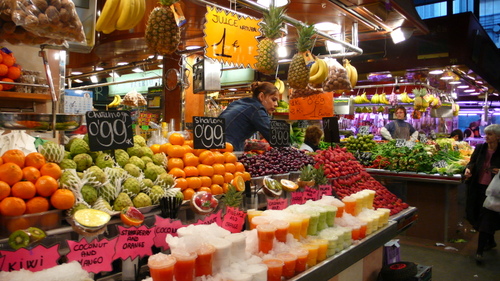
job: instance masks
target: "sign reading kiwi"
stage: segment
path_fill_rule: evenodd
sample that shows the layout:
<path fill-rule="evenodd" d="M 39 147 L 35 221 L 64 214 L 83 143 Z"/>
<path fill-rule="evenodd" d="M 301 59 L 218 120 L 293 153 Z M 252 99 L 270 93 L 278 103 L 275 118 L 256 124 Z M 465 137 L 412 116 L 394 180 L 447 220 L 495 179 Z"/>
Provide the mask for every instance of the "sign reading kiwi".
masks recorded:
<path fill-rule="evenodd" d="M 323 129 L 324 133 L 324 141 L 330 143 L 339 143 L 340 141 L 340 135 L 339 131 L 338 118 L 334 116 L 335 117 L 326 117 L 322 118 Z"/>
<path fill-rule="evenodd" d="M 134 146 L 131 113 L 128 111 L 123 111 L 90 111 L 86 112 L 86 119 L 89 142 L 90 151 L 97 151 L 115 149 L 124 149 Z"/>
<path fill-rule="evenodd" d="M 193 130 L 194 142 L 193 144 L 195 149 L 208 149 L 225 148 L 225 118 L 208 117 L 194 116 L 193 119 Z"/>
<path fill-rule="evenodd" d="M 269 144 L 273 147 L 286 147 L 290 146 L 290 126 L 286 121 L 282 120 L 271 120 L 270 125 L 270 130 L 271 140 L 269 140 Z"/>

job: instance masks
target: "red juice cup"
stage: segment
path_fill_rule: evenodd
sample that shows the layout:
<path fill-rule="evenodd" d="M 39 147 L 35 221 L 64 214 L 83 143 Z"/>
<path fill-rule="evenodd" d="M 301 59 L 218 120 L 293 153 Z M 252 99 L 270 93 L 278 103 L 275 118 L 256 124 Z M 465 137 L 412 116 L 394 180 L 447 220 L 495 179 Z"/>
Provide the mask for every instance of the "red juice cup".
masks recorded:
<path fill-rule="evenodd" d="M 360 238 L 360 225 L 355 225 L 351 227 L 351 236 L 353 240 L 359 240 Z"/>
<path fill-rule="evenodd" d="M 176 258 L 176 262 L 174 268 L 174 275 L 176 281 L 193 281 L 195 277 L 195 267 L 197 255 L 196 253 L 178 252 L 174 252 L 172 255 Z"/>
<path fill-rule="evenodd" d="M 297 249 L 293 249 L 291 252 L 297 256 L 297 258 L 295 268 L 295 272 L 298 273 L 305 271 L 307 267 L 307 261 L 309 253 L 309 251 L 303 248 L 295 248 Z"/>
<path fill-rule="evenodd" d="M 360 226 L 360 229 L 359 238 L 362 239 L 366 237 L 367 228 L 367 224 L 366 222 L 362 222 Z"/>
<path fill-rule="evenodd" d="M 280 259 L 274 258 L 269 259 L 263 260 L 263 263 L 267 265 L 268 269 L 267 274 L 267 281 L 281 281 L 281 278 L 283 270 L 284 262 Z"/>
<path fill-rule="evenodd" d="M 297 259 L 297 255 L 296 255 L 292 253 L 280 253 L 275 256 L 279 259 L 283 260 L 284 264 L 282 274 L 282 276 L 288 279 L 288 278 L 292 278 L 295 274 L 295 270 Z"/>
<path fill-rule="evenodd" d="M 345 207 L 344 211 L 354 216 L 355 216 L 356 206 L 356 202 L 357 202 L 355 198 L 350 196 L 347 196 L 342 199 L 343 204 L 344 203 L 345 203 Z"/>
<path fill-rule="evenodd" d="M 288 233 L 290 224 L 288 222 L 281 220 L 274 220 L 270 223 L 277 228 L 276 229 L 275 235 L 276 239 L 280 242 L 286 243 Z"/>
<path fill-rule="evenodd" d="M 272 250 L 275 237 L 275 233 L 277 229 L 276 227 L 270 224 L 260 224 L 256 227 L 258 234 L 259 252 L 268 253 Z"/>
<path fill-rule="evenodd" d="M 342 204 L 337 205 L 337 210 L 336 217 L 342 217 L 345 209 L 345 205 L 342 201 Z"/>
<path fill-rule="evenodd" d="M 250 229 L 254 229 L 260 224 L 266 224 L 270 223 L 271 219 L 270 217 L 266 216 L 259 215 L 254 217 L 250 220 Z"/>
<path fill-rule="evenodd" d="M 303 244 L 302 247 L 307 250 L 308 250 L 307 264 L 310 268 L 311 267 L 317 264 L 318 253 L 319 249 L 319 245 L 313 244 Z"/>
<path fill-rule="evenodd" d="M 195 277 L 204 276 L 204 275 L 208 276 L 212 275 L 213 255 L 215 251 L 215 247 L 213 245 L 209 244 L 202 244 L 198 250 L 197 251 L 197 256 L 195 264 Z"/>
<path fill-rule="evenodd" d="M 148 258 L 148 265 L 150 272 L 153 281 L 174 281 L 174 267 L 176 260 L 173 256 L 160 253 L 157 254 L 153 255 Z"/>

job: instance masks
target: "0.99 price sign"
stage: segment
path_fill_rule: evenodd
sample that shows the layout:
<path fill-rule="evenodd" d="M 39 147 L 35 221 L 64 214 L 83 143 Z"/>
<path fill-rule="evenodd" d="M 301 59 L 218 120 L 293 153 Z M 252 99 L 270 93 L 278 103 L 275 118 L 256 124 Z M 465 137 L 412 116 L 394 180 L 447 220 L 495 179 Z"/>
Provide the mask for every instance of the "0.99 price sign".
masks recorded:
<path fill-rule="evenodd" d="M 87 111 L 86 116 L 87 129 L 89 140 L 89 146 L 91 151 L 97 151 L 113 149 L 123 149 L 134 146 L 131 113 L 128 111 Z"/>
<path fill-rule="evenodd" d="M 225 148 L 225 118 L 205 117 L 193 116 L 193 124 L 194 146 L 195 149 L 208 149 Z"/>
<path fill-rule="evenodd" d="M 286 121 L 280 120 L 271 120 L 270 126 L 270 130 L 271 140 L 269 140 L 269 144 L 273 147 L 285 147 L 290 146 L 290 126 Z"/>

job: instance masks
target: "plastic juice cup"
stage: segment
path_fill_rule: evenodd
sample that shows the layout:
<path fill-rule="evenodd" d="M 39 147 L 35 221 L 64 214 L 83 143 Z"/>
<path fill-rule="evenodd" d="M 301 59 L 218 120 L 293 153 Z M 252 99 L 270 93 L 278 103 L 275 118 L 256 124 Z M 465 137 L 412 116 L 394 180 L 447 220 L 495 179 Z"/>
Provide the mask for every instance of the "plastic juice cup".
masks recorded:
<path fill-rule="evenodd" d="M 354 215 L 358 215 L 362 210 L 364 208 L 365 202 L 363 194 L 362 194 L 358 192 L 352 195 L 351 195 L 356 201 L 355 209 L 354 214 Z"/>
<path fill-rule="evenodd" d="M 314 244 L 315 244 L 319 246 L 318 250 L 317 259 L 318 262 L 325 260 L 327 257 L 327 252 L 329 244 L 329 241 L 326 239 L 315 239 L 311 241 L 313 245 Z"/>
<path fill-rule="evenodd" d="M 386 208 L 378 208 L 377 211 L 383 214 L 382 219 L 383 217 L 383 225 L 387 224 L 390 216 L 390 209 Z"/>
<path fill-rule="evenodd" d="M 307 237 L 310 220 L 310 216 L 306 214 L 299 214 L 298 217 L 300 217 L 302 221 L 301 232 L 301 237 L 305 238 L 306 237 Z"/>
<path fill-rule="evenodd" d="M 336 217 L 342 217 L 345 209 L 345 205 L 342 201 L 342 205 L 337 206 L 337 210 Z"/>
<path fill-rule="evenodd" d="M 197 251 L 197 256 L 195 264 L 195 276 L 197 277 L 205 275 L 208 276 L 212 275 L 213 259 L 213 255 L 215 251 L 216 250 L 214 246 L 210 244 L 202 244 L 198 250 Z"/>
<path fill-rule="evenodd" d="M 259 264 L 253 264 L 247 265 L 245 271 L 253 276 L 252 281 L 258 281 L 265 280 L 267 277 L 267 271 L 268 269 L 266 265 L 261 263 L 257 263 Z"/>
<path fill-rule="evenodd" d="M 273 242 L 275 238 L 275 233 L 277 229 L 276 227 L 270 224 L 260 224 L 255 228 L 257 228 L 258 236 L 259 248 L 259 252 L 268 253 L 272 250 L 273 246 Z"/>
<path fill-rule="evenodd" d="M 269 259 L 263 260 L 263 263 L 267 265 L 268 269 L 267 274 L 267 280 L 270 281 L 281 281 L 282 271 L 283 273 L 284 262 L 280 259 L 274 258 Z"/>
<path fill-rule="evenodd" d="M 307 249 L 303 248 L 295 248 L 297 249 L 293 249 L 291 252 L 297 256 L 297 259 L 295 268 L 295 272 L 298 273 L 305 271 L 307 267 L 307 262 L 309 254 L 309 252 Z"/>
<path fill-rule="evenodd" d="M 318 230 L 318 226 L 320 219 L 320 213 L 318 212 L 313 211 L 308 213 L 310 215 L 308 228 L 307 231 L 307 235 L 311 235 L 313 236 L 317 234 Z"/>
<path fill-rule="evenodd" d="M 360 225 L 355 225 L 351 227 L 351 236 L 353 240 L 359 240 L 360 238 Z"/>
<path fill-rule="evenodd" d="M 279 259 L 283 260 L 284 264 L 282 274 L 282 276 L 286 278 L 290 278 L 294 276 L 295 274 L 295 270 L 297 258 L 297 255 L 296 255 L 292 253 L 279 253 L 276 257 Z"/>
<path fill-rule="evenodd" d="M 374 195 L 375 197 L 376 191 L 372 190 L 366 190 L 368 196 L 367 203 L 369 209 L 373 209 Z"/>
<path fill-rule="evenodd" d="M 261 215 L 263 211 L 254 209 L 251 209 L 247 210 L 248 230 L 249 229 L 251 230 L 253 226 L 251 222 L 254 217 L 259 216 Z"/>
<path fill-rule="evenodd" d="M 308 251 L 307 265 L 310 267 L 311 267 L 317 264 L 318 253 L 319 249 L 319 245 L 310 243 L 306 244 L 303 244 L 302 247 Z"/>
<path fill-rule="evenodd" d="M 232 242 L 226 239 L 222 238 L 211 238 L 210 242 L 216 249 L 216 250 L 213 256 L 213 269 L 216 273 L 230 265 L 231 260 Z"/>
<path fill-rule="evenodd" d="M 289 231 L 289 228 L 290 224 L 286 221 L 280 220 L 275 220 L 270 223 L 277 228 L 276 229 L 275 235 L 276 239 L 280 242 L 286 243 L 287 239 L 287 235 Z"/>
<path fill-rule="evenodd" d="M 174 268 L 174 275 L 176 281 L 193 281 L 195 277 L 195 266 L 197 257 L 196 253 L 179 252 L 171 254 L 175 257 L 176 261 Z"/>
<path fill-rule="evenodd" d="M 288 221 L 289 223 L 288 233 L 292 234 L 295 239 L 300 240 L 302 223 L 302 219 L 300 218 L 294 217 Z"/>
<path fill-rule="evenodd" d="M 356 207 L 356 202 L 357 202 L 355 198 L 351 196 L 347 196 L 342 199 L 343 200 L 341 201 L 345 203 L 345 207 L 344 211 L 354 216 L 355 215 Z"/>
<path fill-rule="evenodd" d="M 257 225 L 261 224 L 270 223 L 271 219 L 270 217 L 266 216 L 259 215 L 252 218 L 250 222 L 250 229 L 255 229 Z"/>
<path fill-rule="evenodd" d="M 148 258 L 148 265 L 150 272 L 153 281 L 174 281 L 174 267 L 176 260 L 173 256 L 160 253 L 157 254 L 153 255 Z"/>

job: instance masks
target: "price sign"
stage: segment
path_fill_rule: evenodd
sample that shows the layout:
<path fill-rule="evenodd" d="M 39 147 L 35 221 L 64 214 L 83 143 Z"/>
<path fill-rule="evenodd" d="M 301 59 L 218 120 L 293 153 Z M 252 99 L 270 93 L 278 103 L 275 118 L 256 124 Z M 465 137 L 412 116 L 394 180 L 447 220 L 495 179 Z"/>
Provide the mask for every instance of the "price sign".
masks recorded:
<path fill-rule="evenodd" d="M 131 113 L 128 111 L 88 111 L 86 114 L 87 129 L 89 138 L 90 151 L 96 151 L 114 149 L 123 149 L 134 146 Z"/>
<path fill-rule="evenodd" d="M 338 118 L 336 117 L 327 117 L 322 119 L 323 128 L 324 134 L 324 140 L 325 142 L 334 143 L 338 143 L 340 142 L 340 138 L 338 122 Z"/>
<path fill-rule="evenodd" d="M 90 242 L 83 238 L 79 242 L 75 241 L 67 241 L 70 252 L 67 255 L 68 261 L 77 261 L 81 264 L 82 268 L 89 272 L 96 273 L 96 274 L 103 271 L 112 271 L 112 266 L 113 256 L 117 240 L 116 238 L 110 240 L 104 239 L 101 240 L 95 239 Z"/>
<path fill-rule="evenodd" d="M 413 149 L 414 145 L 415 147 L 415 142 L 413 141 L 406 141 L 405 146 L 411 149 Z"/>
<path fill-rule="evenodd" d="M 370 126 L 360 126 L 359 129 L 358 134 L 361 135 L 366 135 L 370 134 Z"/>
<path fill-rule="evenodd" d="M 206 149 L 225 148 L 225 119 L 223 118 L 193 116 L 194 149 Z"/>
<path fill-rule="evenodd" d="M 320 120 L 325 117 L 329 117 L 333 116 L 334 109 L 333 96 L 333 92 L 325 92 L 327 93 L 315 94 L 306 97 L 302 97 L 294 98 L 289 101 L 289 120 Z"/>
<path fill-rule="evenodd" d="M 404 139 L 396 139 L 396 141 L 395 146 L 398 147 L 404 147 L 406 144 L 406 140 Z"/>
<path fill-rule="evenodd" d="M 269 140 L 270 145 L 273 147 L 285 147 L 290 146 L 290 126 L 286 121 L 280 120 L 271 120 L 270 126 L 271 140 Z"/>
<path fill-rule="evenodd" d="M 427 136 L 424 134 L 419 134 L 419 141 L 422 143 L 426 143 L 427 141 Z"/>

